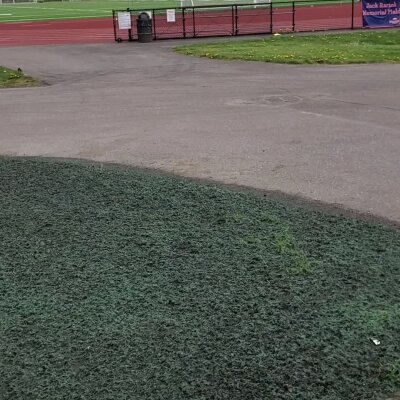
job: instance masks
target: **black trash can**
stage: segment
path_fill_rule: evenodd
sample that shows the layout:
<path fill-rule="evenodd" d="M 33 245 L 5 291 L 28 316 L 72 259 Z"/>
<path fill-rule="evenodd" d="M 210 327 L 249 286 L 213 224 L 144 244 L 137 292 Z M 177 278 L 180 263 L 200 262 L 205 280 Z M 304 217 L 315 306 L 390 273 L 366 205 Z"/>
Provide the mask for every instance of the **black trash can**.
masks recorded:
<path fill-rule="evenodd" d="M 138 41 L 144 43 L 151 42 L 153 39 L 152 24 L 152 20 L 148 13 L 144 12 L 143 12 L 138 15 L 137 22 L 137 27 Z"/>

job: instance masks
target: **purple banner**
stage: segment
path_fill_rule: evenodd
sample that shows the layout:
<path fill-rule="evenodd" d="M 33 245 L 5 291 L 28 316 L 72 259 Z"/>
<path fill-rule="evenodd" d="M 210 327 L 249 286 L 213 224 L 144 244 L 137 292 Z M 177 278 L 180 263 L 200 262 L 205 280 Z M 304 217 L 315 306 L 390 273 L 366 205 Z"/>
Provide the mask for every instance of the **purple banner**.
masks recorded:
<path fill-rule="evenodd" d="M 384 0 L 380 1 L 366 0 L 362 0 L 362 5 L 363 27 L 393 27 L 400 26 L 400 0 Z"/>

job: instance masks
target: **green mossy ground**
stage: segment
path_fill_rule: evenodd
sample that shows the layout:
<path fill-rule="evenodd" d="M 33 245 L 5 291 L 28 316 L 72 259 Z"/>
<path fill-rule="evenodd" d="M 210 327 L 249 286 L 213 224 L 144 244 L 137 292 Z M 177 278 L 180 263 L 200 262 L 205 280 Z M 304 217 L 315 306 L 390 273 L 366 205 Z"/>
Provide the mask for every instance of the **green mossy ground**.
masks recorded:
<path fill-rule="evenodd" d="M 4 400 L 69 399 L 180 399 L 367 400 L 399 387 L 400 330 L 400 232 L 396 229 L 273 200 L 169 177 L 157 176 L 131 169 L 74 163 L 2 158 L 0 162 L 0 371 L 0 398 Z M 380 346 L 373 345 L 371 337 L 381 340 Z"/>

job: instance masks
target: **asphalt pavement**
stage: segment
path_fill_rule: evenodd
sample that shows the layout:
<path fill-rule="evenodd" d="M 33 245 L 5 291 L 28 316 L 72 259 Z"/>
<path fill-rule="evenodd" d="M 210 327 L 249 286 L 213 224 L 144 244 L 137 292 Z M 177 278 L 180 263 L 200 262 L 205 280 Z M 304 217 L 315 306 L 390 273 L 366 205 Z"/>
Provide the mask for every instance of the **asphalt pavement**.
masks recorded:
<path fill-rule="evenodd" d="M 172 172 L 179 175 L 204 179 L 269 191 L 276 191 L 350 209 L 400 222 L 400 65 L 301 66 L 246 62 L 208 60 L 174 54 L 170 48 L 186 42 L 169 42 L 17 47 L 0 48 L 0 65 L 22 69 L 26 73 L 40 78 L 47 84 L 38 88 L 0 90 L 0 154 L 78 158 L 106 162 L 114 162 Z"/>

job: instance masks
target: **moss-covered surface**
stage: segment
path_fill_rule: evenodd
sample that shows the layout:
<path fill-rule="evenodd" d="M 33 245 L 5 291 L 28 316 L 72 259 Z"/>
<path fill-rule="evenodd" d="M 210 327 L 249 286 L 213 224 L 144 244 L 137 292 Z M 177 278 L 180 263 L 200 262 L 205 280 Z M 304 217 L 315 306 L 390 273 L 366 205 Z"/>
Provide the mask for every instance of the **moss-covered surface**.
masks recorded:
<path fill-rule="evenodd" d="M 185 399 L 363 400 L 372 399 L 399 386 L 400 332 L 400 232 L 395 229 L 277 201 L 163 176 L 155 176 L 135 170 L 74 163 L 0 158 L 0 371 L 0 396 L 1 400 L 34 399 Z M 375 345 L 371 339 L 380 339 L 380 345 Z"/>

